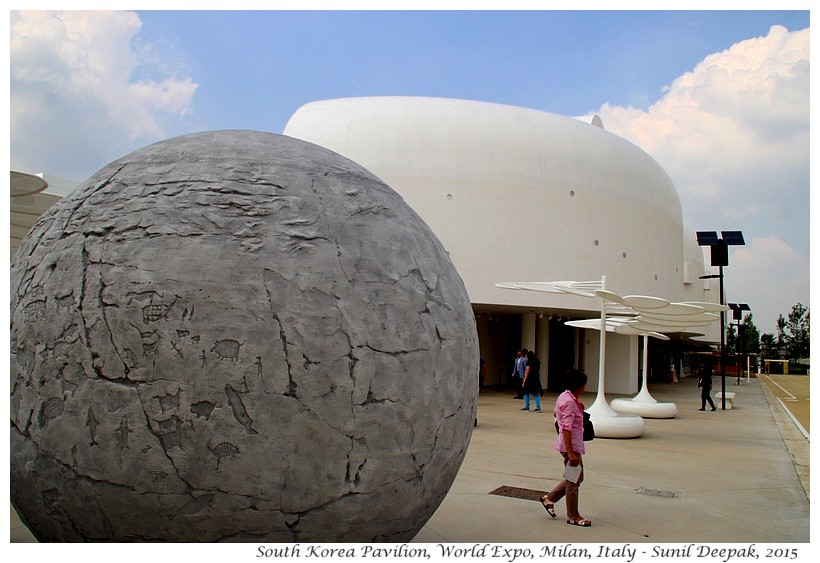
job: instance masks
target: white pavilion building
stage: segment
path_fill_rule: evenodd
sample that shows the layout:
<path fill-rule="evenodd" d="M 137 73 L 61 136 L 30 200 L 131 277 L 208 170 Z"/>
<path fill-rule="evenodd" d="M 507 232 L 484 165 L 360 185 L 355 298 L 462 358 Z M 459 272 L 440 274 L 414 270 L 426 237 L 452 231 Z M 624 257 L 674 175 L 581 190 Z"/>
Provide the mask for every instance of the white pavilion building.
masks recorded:
<path fill-rule="evenodd" d="M 560 391 L 560 375 L 569 367 L 583 368 L 592 376 L 598 369 L 600 331 L 566 326 L 565 321 L 599 316 L 601 301 L 570 294 L 507 290 L 496 283 L 568 280 L 606 280 L 606 289 L 622 295 L 656 296 L 675 302 L 719 302 L 717 283 L 699 279 L 706 271 L 703 254 L 693 233 L 683 225 L 680 201 L 673 183 L 661 166 L 639 147 L 605 130 L 598 116 L 589 123 L 536 110 L 465 100 L 415 97 L 366 97 L 320 101 L 300 107 L 286 125 L 284 134 L 322 145 L 363 165 L 400 194 L 437 233 L 463 279 L 475 311 L 482 355 L 488 364 L 486 385 L 503 384 L 511 371 L 515 351 L 522 346 L 535 351 L 542 362 L 541 380 L 546 389 Z M 638 337 L 608 333 L 606 354 L 607 392 L 636 393 L 641 355 Z M 713 342 L 719 340 L 719 329 L 715 323 L 674 338 L 700 338 Z M 596 389 L 596 377 L 590 377 L 589 390 Z M 676 370 L 686 369 L 677 358 Z"/>

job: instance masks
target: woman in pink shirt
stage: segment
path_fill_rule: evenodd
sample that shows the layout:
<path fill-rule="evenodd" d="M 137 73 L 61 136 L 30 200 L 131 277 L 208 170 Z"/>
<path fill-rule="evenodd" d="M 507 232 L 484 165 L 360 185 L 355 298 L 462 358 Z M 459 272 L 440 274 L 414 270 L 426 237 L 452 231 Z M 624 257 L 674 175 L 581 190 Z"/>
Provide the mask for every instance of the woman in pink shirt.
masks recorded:
<path fill-rule="evenodd" d="M 547 495 L 540 499 L 545 508 L 551 517 L 555 518 L 556 514 L 554 510 L 555 502 L 566 496 L 567 523 L 585 527 L 591 526 L 592 522 L 579 514 L 578 507 L 579 487 L 584 477 L 583 465 L 581 454 L 585 454 L 585 448 L 583 438 L 583 414 L 584 408 L 577 398 L 584 392 L 587 381 L 587 376 L 583 371 L 572 369 L 566 373 L 565 380 L 566 390 L 557 398 L 554 412 L 559 432 L 553 448 L 562 454 L 565 466 L 581 467 L 580 474 L 575 482 L 565 478 Z"/>

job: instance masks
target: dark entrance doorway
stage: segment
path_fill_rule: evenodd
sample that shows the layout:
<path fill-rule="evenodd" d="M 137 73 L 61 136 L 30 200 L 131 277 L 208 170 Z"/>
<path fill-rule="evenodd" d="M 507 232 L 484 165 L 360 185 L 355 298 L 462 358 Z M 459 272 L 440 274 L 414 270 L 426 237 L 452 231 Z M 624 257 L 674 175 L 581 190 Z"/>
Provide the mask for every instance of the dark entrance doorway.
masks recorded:
<path fill-rule="evenodd" d="M 550 320 L 548 373 L 547 390 L 551 392 L 562 392 L 564 388 L 563 374 L 569 369 L 576 366 L 575 347 L 575 329 L 566 325 L 558 320 Z"/>

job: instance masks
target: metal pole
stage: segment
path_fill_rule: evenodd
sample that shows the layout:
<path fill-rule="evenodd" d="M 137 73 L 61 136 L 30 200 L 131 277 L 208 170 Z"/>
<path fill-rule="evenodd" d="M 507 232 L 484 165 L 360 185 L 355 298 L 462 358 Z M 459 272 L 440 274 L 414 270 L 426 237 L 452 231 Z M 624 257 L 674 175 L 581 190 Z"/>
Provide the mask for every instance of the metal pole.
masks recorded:
<path fill-rule="evenodd" d="M 724 354 L 725 332 L 725 311 L 720 311 L 720 361 L 721 383 L 721 394 L 722 410 L 726 410 L 725 368 Z M 722 264 L 719 268 L 720 301 L 720 305 L 725 305 L 724 300 L 724 281 L 723 268 Z"/>
<path fill-rule="evenodd" d="M 599 343 L 599 380 L 597 394 L 605 403 L 605 372 L 606 350 L 606 300 L 601 298 L 600 342 Z M 606 276 L 602 275 L 602 289 L 606 289 L 605 284 Z"/>
<path fill-rule="evenodd" d="M 737 347 L 734 352 L 738 371 L 737 374 L 737 385 L 741 385 L 741 380 L 743 373 L 742 353 L 742 349 L 741 326 L 740 321 L 738 321 L 737 326 Z"/>
<path fill-rule="evenodd" d="M 743 338 L 741 341 L 741 358 L 742 366 L 745 372 L 745 379 L 748 383 L 750 375 L 749 372 L 749 367 L 747 362 L 746 347 L 746 337 L 745 324 L 744 322 Z"/>

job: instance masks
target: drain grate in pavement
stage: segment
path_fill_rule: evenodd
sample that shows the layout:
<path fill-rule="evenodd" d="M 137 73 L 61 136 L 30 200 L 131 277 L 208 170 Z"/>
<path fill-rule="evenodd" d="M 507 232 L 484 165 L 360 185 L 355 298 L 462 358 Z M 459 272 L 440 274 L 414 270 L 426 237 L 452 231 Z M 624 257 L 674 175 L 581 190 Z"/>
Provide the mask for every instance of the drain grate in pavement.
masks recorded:
<path fill-rule="evenodd" d="M 679 494 L 675 492 L 671 491 L 665 491 L 653 489 L 643 488 L 644 487 L 637 489 L 636 494 L 659 497 L 664 498 L 678 498 Z"/>
<path fill-rule="evenodd" d="M 502 486 L 488 493 L 495 495 L 528 500 L 538 500 L 548 493 L 544 491 L 507 486 Z"/>

